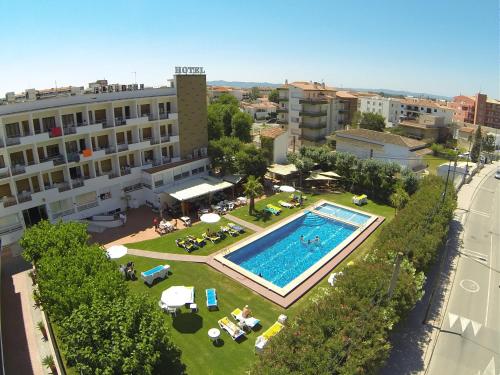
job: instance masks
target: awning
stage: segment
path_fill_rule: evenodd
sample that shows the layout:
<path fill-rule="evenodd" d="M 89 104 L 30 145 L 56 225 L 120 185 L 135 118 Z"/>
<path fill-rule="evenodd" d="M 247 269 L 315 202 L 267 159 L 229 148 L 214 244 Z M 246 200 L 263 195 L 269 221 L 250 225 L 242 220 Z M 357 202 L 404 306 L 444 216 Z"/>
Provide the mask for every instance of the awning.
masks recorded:
<path fill-rule="evenodd" d="M 233 184 L 237 184 L 241 182 L 243 180 L 243 176 L 241 175 L 235 174 L 231 174 L 229 175 L 225 175 L 223 178 L 223 180 L 229 182 Z"/>
<path fill-rule="evenodd" d="M 331 181 L 335 179 L 321 174 L 316 174 L 312 173 L 307 179 L 306 177 L 306 181 Z"/>
<path fill-rule="evenodd" d="M 336 173 L 332 171 L 324 172 L 320 171 L 319 174 L 325 176 L 335 178 L 341 178 L 341 176 Z"/>
<path fill-rule="evenodd" d="M 297 167 L 293 164 L 281 165 L 283 164 L 272 164 L 272 165 L 268 167 L 268 171 L 271 173 L 277 174 L 282 176 L 286 176 L 294 173 L 297 172 Z"/>
<path fill-rule="evenodd" d="M 191 179 L 168 188 L 161 192 L 163 192 L 168 194 L 177 200 L 184 201 L 226 189 L 234 185 L 229 182 L 208 176 L 204 177 Z"/>

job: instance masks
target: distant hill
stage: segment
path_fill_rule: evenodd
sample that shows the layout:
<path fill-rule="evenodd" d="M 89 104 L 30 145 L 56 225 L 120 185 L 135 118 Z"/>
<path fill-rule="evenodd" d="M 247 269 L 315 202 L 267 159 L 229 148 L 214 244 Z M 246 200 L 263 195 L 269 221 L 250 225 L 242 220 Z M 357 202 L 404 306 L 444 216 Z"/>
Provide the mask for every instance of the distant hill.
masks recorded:
<path fill-rule="evenodd" d="M 227 86 L 243 88 L 249 88 L 257 86 L 258 87 L 276 87 L 281 86 L 281 84 L 265 82 L 251 82 L 233 81 L 218 80 L 214 81 L 208 81 L 207 83 L 208 85 L 217 86 Z"/>
<path fill-rule="evenodd" d="M 378 88 L 340 88 L 343 90 L 362 91 L 366 91 L 376 93 L 382 92 L 389 96 L 408 96 L 429 98 L 436 99 L 440 99 L 451 100 L 451 98 L 444 96 L 425 93 L 420 93 L 408 91 L 401 90 L 397 90 Z M 214 86 L 227 86 L 243 88 L 249 88 L 257 86 L 272 87 L 278 87 L 283 84 L 272 83 L 268 82 L 252 82 L 234 81 L 216 80 L 214 81 L 208 81 L 207 84 Z"/>

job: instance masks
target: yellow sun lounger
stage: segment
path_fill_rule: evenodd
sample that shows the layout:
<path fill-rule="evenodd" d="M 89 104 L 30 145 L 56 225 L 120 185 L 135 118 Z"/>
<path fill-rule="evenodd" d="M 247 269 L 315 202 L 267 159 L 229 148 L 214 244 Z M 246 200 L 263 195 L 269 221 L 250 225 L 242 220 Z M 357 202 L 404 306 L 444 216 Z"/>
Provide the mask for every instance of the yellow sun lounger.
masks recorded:
<path fill-rule="evenodd" d="M 278 322 L 275 322 L 272 326 L 265 331 L 262 335 L 258 336 L 258 337 L 255 344 L 255 348 L 258 352 L 262 351 L 269 340 L 280 332 L 284 327 L 284 325 Z"/>
<path fill-rule="evenodd" d="M 233 340 L 237 340 L 241 336 L 245 335 L 245 332 L 234 323 L 226 316 L 219 320 L 218 323 L 219 327 L 230 335 Z"/>

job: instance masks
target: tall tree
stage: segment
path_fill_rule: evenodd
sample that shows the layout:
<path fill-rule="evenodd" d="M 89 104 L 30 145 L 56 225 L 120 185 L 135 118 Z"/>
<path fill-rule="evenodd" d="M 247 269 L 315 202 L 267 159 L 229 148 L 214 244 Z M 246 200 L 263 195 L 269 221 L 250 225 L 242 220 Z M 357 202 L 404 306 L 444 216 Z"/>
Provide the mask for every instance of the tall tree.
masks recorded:
<path fill-rule="evenodd" d="M 482 137 L 481 126 L 479 125 L 475 133 L 472 148 L 470 153 L 470 157 L 473 162 L 478 162 L 479 160 L 481 150 L 482 142 Z"/>
<path fill-rule="evenodd" d="M 222 107 L 219 105 L 212 104 L 208 106 L 207 111 L 208 116 L 207 120 L 208 130 L 208 140 L 218 139 L 224 136 L 224 127 L 222 121 L 220 108 Z"/>
<path fill-rule="evenodd" d="M 279 102 L 279 93 L 277 89 L 273 89 L 268 96 L 268 100 L 272 102 L 277 103 Z"/>
<path fill-rule="evenodd" d="M 361 118 L 359 122 L 359 127 L 371 130 L 379 131 L 383 131 L 385 127 L 385 119 L 382 115 L 374 113 L 369 112 L 366 112 L 362 113 Z"/>
<path fill-rule="evenodd" d="M 391 204 L 395 209 L 396 214 L 400 209 L 404 207 L 409 200 L 409 196 L 407 192 L 401 187 L 398 187 L 390 196 L 390 202 Z"/>
<path fill-rule="evenodd" d="M 243 142 L 248 143 L 252 141 L 251 135 L 251 131 L 253 122 L 252 117 L 248 113 L 240 111 L 233 115 L 231 123 L 232 131 L 231 135 L 239 139 Z"/>
<path fill-rule="evenodd" d="M 251 175 L 258 177 L 263 177 L 267 170 L 268 160 L 265 155 L 264 150 L 260 148 L 257 148 L 252 144 L 247 145 L 235 155 L 235 162 L 238 173 L 246 176 Z"/>
<path fill-rule="evenodd" d="M 495 151 L 496 146 L 495 137 L 493 134 L 487 134 L 483 137 L 482 142 L 482 147 L 483 151 L 488 152 L 490 153 Z"/>
<path fill-rule="evenodd" d="M 255 198 L 263 194 L 263 187 L 260 182 L 260 178 L 256 178 L 255 176 L 248 176 L 247 182 L 244 185 L 244 191 L 245 195 L 249 198 L 249 215 L 253 215 L 255 208 Z"/>
<path fill-rule="evenodd" d="M 208 153 L 211 159 L 212 165 L 215 169 L 219 169 L 222 174 L 237 172 L 236 159 L 236 154 L 244 148 L 244 144 L 237 138 L 233 137 L 223 137 L 217 140 L 212 140 L 209 142 Z"/>
<path fill-rule="evenodd" d="M 356 111 L 353 115 L 351 119 L 350 128 L 359 128 L 359 124 L 361 120 L 362 115 L 360 111 Z"/>
<path fill-rule="evenodd" d="M 239 106 L 239 102 L 237 98 L 230 94 L 225 94 L 227 93 L 220 95 L 215 101 L 215 103 L 232 106 L 238 107 Z"/>

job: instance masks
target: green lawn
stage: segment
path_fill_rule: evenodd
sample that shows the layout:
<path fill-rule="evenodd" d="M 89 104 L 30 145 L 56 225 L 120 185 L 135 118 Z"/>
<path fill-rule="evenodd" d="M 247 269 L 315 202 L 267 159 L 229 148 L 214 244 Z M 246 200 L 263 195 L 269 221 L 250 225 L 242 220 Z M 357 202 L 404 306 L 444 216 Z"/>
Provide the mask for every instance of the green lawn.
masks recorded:
<path fill-rule="evenodd" d="M 195 286 L 195 301 L 199 307 L 199 313 L 192 313 L 183 308 L 181 313 L 175 318 L 171 318 L 169 314 L 165 314 L 165 318 L 171 328 L 173 340 L 182 351 L 182 362 L 186 364 L 188 374 L 244 374 L 250 367 L 255 355 L 253 350 L 256 338 L 260 334 L 256 331 L 248 334 L 246 339 L 240 342 L 234 342 L 227 333 L 221 332 L 220 346 L 212 344 L 207 334 L 209 328 L 218 328 L 217 320 L 227 315 L 231 320 L 230 313 L 236 307 L 243 308 L 247 303 L 256 318 L 260 319 L 262 325 L 261 332 L 268 328 L 284 310 L 249 290 L 245 287 L 206 265 L 193 263 L 168 261 L 171 266 L 171 273 L 168 278 L 149 287 L 140 280 L 128 283 L 132 292 L 149 295 L 156 305 L 160 298 L 162 291 L 173 285 Z M 165 261 L 133 256 L 127 256 L 120 259 L 120 263 L 133 261 L 138 273 L 160 264 Z M 216 288 L 218 297 L 219 311 L 209 311 L 206 307 L 205 288 Z"/>
<path fill-rule="evenodd" d="M 255 203 L 256 211 L 253 215 L 249 214 L 248 206 L 241 207 L 231 212 L 231 215 L 263 227 L 266 227 L 279 221 L 286 217 L 295 213 L 301 208 L 282 208 L 281 215 L 265 215 L 263 210 L 267 204 L 272 204 L 279 206 L 278 201 L 283 200 L 288 201 L 289 193 L 280 193 L 261 200 Z M 386 217 L 392 217 L 393 213 L 393 209 L 385 205 L 376 203 L 370 200 L 367 204 L 362 207 L 358 207 L 351 202 L 353 193 L 342 193 L 338 194 L 332 193 L 326 194 L 304 194 L 307 198 L 303 204 L 303 208 L 323 199 L 349 207 L 355 208 Z"/>
<path fill-rule="evenodd" d="M 431 155 L 424 155 L 424 162 L 429 165 L 428 166 L 429 173 L 435 175 L 437 174 L 437 169 L 440 165 L 444 163 L 448 163 L 450 161 L 447 159 L 438 157 Z"/>
<path fill-rule="evenodd" d="M 186 228 L 164 235 L 161 237 L 150 240 L 126 244 L 127 247 L 136 249 L 160 252 L 182 254 L 188 254 L 186 250 L 177 246 L 175 242 L 176 238 L 182 238 L 188 235 L 192 235 L 201 238 L 202 233 L 206 232 L 207 228 L 212 232 L 218 231 L 220 227 L 226 225 L 229 221 L 222 217 L 219 222 L 215 224 L 197 223 L 190 227 Z M 250 229 L 246 229 L 245 233 L 239 235 L 235 237 L 227 236 L 219 242 L 214 244 L 207 240 L 205 246 L 191 252 L 192 255 L 208 255 L 234 243 L 253 233 Z"/>

